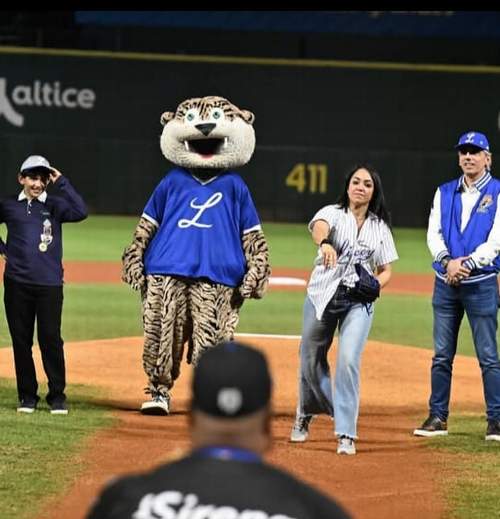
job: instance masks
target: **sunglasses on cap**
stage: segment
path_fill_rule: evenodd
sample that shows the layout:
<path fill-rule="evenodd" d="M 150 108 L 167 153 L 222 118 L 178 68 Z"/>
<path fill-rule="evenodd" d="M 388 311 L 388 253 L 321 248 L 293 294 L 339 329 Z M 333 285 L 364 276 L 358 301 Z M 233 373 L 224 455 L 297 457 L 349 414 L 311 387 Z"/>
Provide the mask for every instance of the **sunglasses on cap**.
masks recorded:
<path fill-rule="evenodd" d="M 463 145 L 458 148 L 458 150 L 459 154 L 464 155 L 468 153 L 472 155 L 475 155 L 485 150 L 483 150 L 483 149 L 473 145 Z"/>

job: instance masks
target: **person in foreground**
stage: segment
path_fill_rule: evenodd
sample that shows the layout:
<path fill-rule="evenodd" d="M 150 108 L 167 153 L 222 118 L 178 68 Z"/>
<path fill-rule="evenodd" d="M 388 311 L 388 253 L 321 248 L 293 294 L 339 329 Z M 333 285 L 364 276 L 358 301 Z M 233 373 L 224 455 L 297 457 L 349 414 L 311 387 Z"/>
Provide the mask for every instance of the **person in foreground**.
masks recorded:
<path fill-rule="evenodd" d="M 0 201 L 0 223 L 6 223 L 8 232 L 6 244 L 0 238 L 0 253 L 6 260 L 4 276 L 4 300 L 7 320 L 13 347 L 19 405 L 16 411 L 30 414 L 34 412 L 39 401 L 38 386 L 32 352 L 35 319 L 37 326 L 37 334 L 43 365 L 48 381 L 48 392 L 46 399 L 52 414 L 63 415 L 68 413 L 65 391 L 66 380 L 63 341 L 61 334 L 61 322 L 63 301 L 62 224 L 66 222 L 80 222 L 88 216 L 85 203 L 66 177 L 50 165 L 47 159 L 39 155 L 31 155 L 22 163 L 17 179 L 24 189 L 18 194 Z M 46 190 L 51 182 L 57 189 L 56 194 L 48 194 Z"/>
<path fill-rule="evenodd" d="M 427 243 L 433 258 L 433 268 L 436 274 L 432 301 L 434 321 L 433 328 L 434 352 L 431 369 L 431 393 L 429 401 L 429 416 L 420 427 L 414 430 L 414 435 L 428 437 L 448 435 L 447 423 L 449 408 L 453 361 L 456 353 L 459 329 L 465 311 L 470 324 L 475 348 L 481 369 L 487 418 L 486 440 L 500 441 L 500 366 L 496 336 L 499 299 L 497 276 L 500 269 L 500 212 L 499 207 L 500 181 L 490 175 L 490 167 L 492 162 L 488 140 L 484 134 L 472 131 L 462 135 L 455 147 L 458 151 L 458 163 L 463 173 L 460 177 L 439 186 L 435 194 L 429 219 Z"/>
<path fill-rule="evenodd" d="M 190 419 L 192 452 L 181 460 L 161 466 L 147 473 L 122 477 L 106 487 L 87 515 L 87 519 L 140 519 L 193 517 L 247 519 L 346 519 L 350 516 L 331 499 L 286 473 L 265 463 L 261 457 L 271 444 L 270 422 L 271 418 L 270 398 L 272 383 L 265 356 L 255 348 L 236 342 L 226 342 L 218 345 L 202 354 L 193 374 Z"/>
<path fill-rule="evenodd" d="M 299 394 L 296 417 L 290 438 L 292 442 L 303 442 L 307 440 L 311 420 L 315 414 L 326 414 L 335 419 L 335 434 L 338 439 L 337 454 L 356 454 L 355 444 L 359 406 L 360 365 L 361 357 L 372 323 L 375 299 L 379 296 L 379 290 L 387 284 L 391 276 L 391 263 L 398 258 L 390 228 L 389 214 L 386 208 L 380 177 L 374 169 L 366 165 L 355 167 L 347 176 L 343 192 L 337 204 L 324 207 L 316 213 L 309 224 L 313 241 L 319 246 L 318 253 L 308 286 L 304 307 L 302 338 L 300 350 Z M 327 356 L 337 326 L 339 333 L 335 380 L 333 390 Z"/>

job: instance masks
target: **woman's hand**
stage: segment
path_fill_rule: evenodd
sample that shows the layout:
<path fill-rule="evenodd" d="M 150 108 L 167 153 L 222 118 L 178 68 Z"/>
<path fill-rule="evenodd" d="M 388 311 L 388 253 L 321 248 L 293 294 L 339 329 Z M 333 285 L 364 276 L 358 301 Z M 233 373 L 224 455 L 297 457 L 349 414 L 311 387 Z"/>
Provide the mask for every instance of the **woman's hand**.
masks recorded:
<path fill-rule="evenodd" d="M 316 220 L 312 227 L 312 237 L 314 242 L 319 246 L 322 256 L 323 265 L 327 268 L 332 268 L 336 266 L 337 262 L 337 253 L 330 240 L 330 226 L 325 220 Z M 322 242 L 329 239 L 330 243 L 322 243 Z"/>
<path fill-rule="evenodd" d="M 327 268 L 332 268 L 336 266 L 337 262 L 337 253 L 333 246 L 333 245 L 327 243 L 323 243 L 320 247 L 323 259 L 323 265 Z"/>
<path fill-rule="evenodd" d="M 380 265 L 377 267 L 377 271 L 376 278 L 378 279 L 380 286 L 381 290 L 388 283 L 392 275 L 392 267 L 390 263 L 388 264 Z"/>

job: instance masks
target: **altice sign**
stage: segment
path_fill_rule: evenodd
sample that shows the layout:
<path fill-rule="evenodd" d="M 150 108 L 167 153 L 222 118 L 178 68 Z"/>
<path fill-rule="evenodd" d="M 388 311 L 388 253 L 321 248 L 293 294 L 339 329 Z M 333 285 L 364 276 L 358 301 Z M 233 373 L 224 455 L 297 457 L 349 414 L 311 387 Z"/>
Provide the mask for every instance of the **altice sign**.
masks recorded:
<path fill-rule="evenodd" d="M 4 118 L 11 124 L 21 128 L 24 124 L 24 117 L 21 112 L 23 107 L 35 107 L 59 109 L 78 109 L 89 110 L 94 107 L 96 99 L 96 94 L 92 89 L 86 88 L 79 89 L 74 87 L 63 87 L 59 81 L 47 82 L 35 79 L 32 84 L 19 84 L 14 86 L 11 91 L 9 97 L 6 78 L 0 76 L 0 118 Z"/>

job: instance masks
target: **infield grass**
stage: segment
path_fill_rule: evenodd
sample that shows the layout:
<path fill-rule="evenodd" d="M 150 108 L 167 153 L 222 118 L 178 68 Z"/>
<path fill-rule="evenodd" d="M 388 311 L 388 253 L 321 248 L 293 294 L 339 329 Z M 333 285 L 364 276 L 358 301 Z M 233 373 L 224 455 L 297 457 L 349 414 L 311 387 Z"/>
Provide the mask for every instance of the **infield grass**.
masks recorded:
<path fill-rule="evenodd" d="M 85 221 L 74 224 L 67 224 L 63 225 L 64 259 L 70 261 L 121 261 L 121 256 L 125 247 L 131 244 L 133 233 L 140 218 L 128 216 L 110 216 L 90 215 Z"/>
<path fill-rule="evenodd" d="M 452 464 L 446 467 L 448 476 L 443 485 L 447 490 L 447 499 L 453 519 L 480 519 L 500 517 L 499 507 L 500 499 L 500 443 L 495 441 L 485 441 L 486 421 L 484 415 L 462 413 L 458 415 L 451 415 L 448 421 L 449 436 L 438 437 L 427 440 L 423 440 L 429 448 L 453 453 Z"/>
<path fill-rule="evenodd" d="M 62 320 L 62 335 L 65 341 L 75 341 L 101 339 L 128 336 L 137 336 L 142 334 L 141 313 L 140 300 L 138 294 L 125 284 L 69 284 L 64 287 L 64 302 Z M 5 346 L 11 343 L 4 311 L 2 313 L 2 320 L 0 328 L 0 345 Z M 0 295 L 3 299 L 3 284 L 0 290 Z"/>
<path fill-rule="evenodd" d="M 369 338 L 373 340 L 396 344 L 432 349 L 432 310 L 430 296 L 396 295 L 384 294 L 376 304 L 373 323 Z M 286 334 L 300 335 L 302 323 L 302 308 L 304 301 L 305 293 L 299 292 L 270 292 L 261 300 L 250 300 L 245 302 L 240 315 L 239 332 Z M 459 334 L 458 354 L 471 356 L 475 355 L 471 332 L 465 316 Z M 500 343 L 500 331 L 497 336 Z"/>
<path fill-rule="evenodd" d="M 71 412 L 66 416 L 52 416 L 45 402 L 40 401 L 38 409 L 31 415 L 16 413 L 17 393 L 14 382 L 0 379 L 0 469 L 0 515 L 2 519 L 35 517 L 47 498 L 62 493 L 72 485 L 84 468 L 80 455 L 85 438 L 98 429 L 109 426 L 114 422 L 106 408 L 92 404 L 92 399 L 100 395 L 96 389 L 78 385 L 71 385 L 66 388 Z M 41 395 L 48 391 L 41 383 Z"/>

